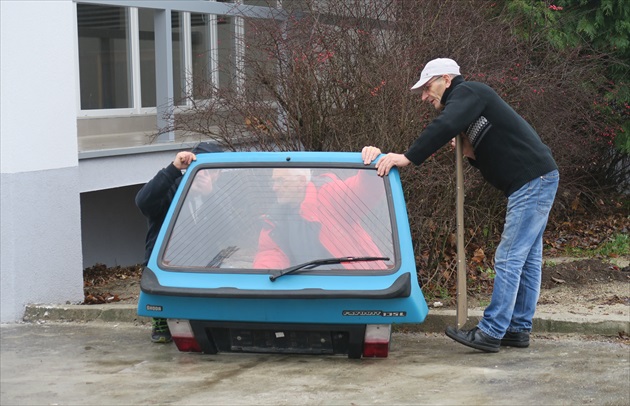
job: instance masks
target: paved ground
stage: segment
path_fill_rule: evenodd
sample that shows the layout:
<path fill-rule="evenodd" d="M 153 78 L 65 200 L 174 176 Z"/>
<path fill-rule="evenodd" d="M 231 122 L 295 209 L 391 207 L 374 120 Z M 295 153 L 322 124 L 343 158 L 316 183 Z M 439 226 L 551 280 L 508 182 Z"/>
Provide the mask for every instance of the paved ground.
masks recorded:
<path fill-rule="evenodd" d="M 579 339 L 535 336 L 529 349 L 504 348 L 498 354 L 487 354 L 468 349 L 438 333 L 395 333 L 389 358 L 353 360 L 338 356 L 315 356 L 236 354 L 207 355 L 179 353 L 173 345 L 156 345 L 148 342 L 149 327 L 127 323 L 54 323 L 3 324 L 0 328 L 1 338 L 0 405 L 74 404 L 87 405 L 153 404 L 282 405 L 367 405 L 371 404 L 514 405 L 625 405 L 630 404 L 630 347 L 624 344 Z"/>

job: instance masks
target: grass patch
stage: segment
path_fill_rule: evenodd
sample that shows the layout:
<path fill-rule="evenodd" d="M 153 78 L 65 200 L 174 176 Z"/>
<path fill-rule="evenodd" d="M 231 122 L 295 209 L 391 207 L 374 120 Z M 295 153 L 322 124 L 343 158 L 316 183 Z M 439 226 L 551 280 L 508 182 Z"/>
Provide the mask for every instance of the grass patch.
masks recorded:
<path fill-rule="evenodd" d="M 626 234 L 616 234 L 611 240 L 604 243 L 598 248 L 599 254 L 603 256 L 612 257 L 630 255 L 630 237 Z"/>
<path fill-rule="evenodd" d="M 593 257 L 613 257 L 626 256 L 630 255 L 630 237 L 626 234 L 615 234 L 595 249 L 587 249 L 576 247 L 568 247 L 565 251 L 565 255 L 573 257 L 584 257 L 588 258 Z"/>
<path fill-rule="evenodd" d="M 425 296 L 425 300 L 428 302 L 435 301 L 443 301 L 447 303 L 451 302 L 452 298 L 445 287 L 437 287 L 436 291 L 432 292 L 431 291 L 423 292 Z"/>

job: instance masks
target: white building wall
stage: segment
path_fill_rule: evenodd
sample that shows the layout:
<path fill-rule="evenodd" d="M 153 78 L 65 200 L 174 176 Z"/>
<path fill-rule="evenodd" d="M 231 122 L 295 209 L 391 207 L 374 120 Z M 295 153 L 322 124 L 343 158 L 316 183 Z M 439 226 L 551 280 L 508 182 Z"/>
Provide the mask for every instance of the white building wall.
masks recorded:
<path fill-rule="evenodd" d="M 76 35 L 75 6 L 71 0 L 47 1 L 1 0 L 0 5 L 0 143 L 0 187 L 1 197 L 0 268 L 1 286 L 0 321 L 4 323 L 21 320 L 25 304 L 40 302 L 56 303 L 83 300 L 79 182 L 76 115 L 77 110 Z"/>
<path fill-rule="evenodd" d="M 154 177 L 157 172 L 172 162 L 178 150 L 191 149 L 189 144 L 173 143 L 168 145 L 122 149 L 118 151 L 95 152 L 83 155 L 79 162 L 79 186 L 81 194 L 81 218 L 83 267 L 87 268 L 99 263 L 109 266 L 128 266 L 142 263 L 144 259 L 145 241 L 147 229 L 147 221 L 135 204 L 135 195 L 142 185 Z"/>

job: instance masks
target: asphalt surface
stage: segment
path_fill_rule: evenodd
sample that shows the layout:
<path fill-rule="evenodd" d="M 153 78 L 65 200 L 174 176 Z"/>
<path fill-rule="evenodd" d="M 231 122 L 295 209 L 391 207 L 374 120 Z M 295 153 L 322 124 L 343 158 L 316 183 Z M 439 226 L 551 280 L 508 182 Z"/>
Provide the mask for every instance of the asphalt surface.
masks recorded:
<path fill-rule="evenodd" d="M 181 353 L 171 344 L 153 344 L 149 342 L 150 328 L 146 325 L 123 322 L 33 322 L 1 325 L 0 405 L 132 405 L 140 404 L 287 405 L 401 405 L 405 404 L 458 405 L 630 405 L 630 346 L 609 340 L 547 334 L 534 335 L 529 349 L 503 347 L 497 354 L 482 353 L 458 344 L 439 333 L 394 332 L 389 358 L 352 360 L 342 356 L 275 355 L 267 354 L 224 354 L 212 355 Z"/>

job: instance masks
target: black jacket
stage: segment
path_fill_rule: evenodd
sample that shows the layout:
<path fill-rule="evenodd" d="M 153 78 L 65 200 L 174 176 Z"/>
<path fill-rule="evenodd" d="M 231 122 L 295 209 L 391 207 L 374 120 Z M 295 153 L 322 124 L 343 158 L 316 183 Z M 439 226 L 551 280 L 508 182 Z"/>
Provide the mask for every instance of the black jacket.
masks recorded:
<path fill-rule="evenodd" d="M 143 186 L 137 194 L 135 200 L 136 205 L 147 219 L 148 223 L 148 230 L 145 245 L 145 250 L 144 265 L 147 264 L 162 225 L 174 196 L 182 179 L 182 172 L 171 163 L 157 173 L 153 179 Z"/>
<path fill-rule="evenodd" d="M 558 168 L 549 148 L 544 144 L 534 129 L 504 101 L 500 97 L 491 87 L 478 82 L 466 82 L 460 75 L 452 80 L 451 86 L 447 88 L 441 100 L 444 108 L 438 117 L 432 121 L 420 135 L 405 154 L 410 161 L 418 165 L 459 134 L 465 132 L 473 145 L 476 159 L 469 159 L 470 163 L 477 168 L 488 182 L 508 196 L 528 182 Z"/>

